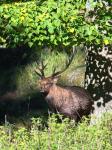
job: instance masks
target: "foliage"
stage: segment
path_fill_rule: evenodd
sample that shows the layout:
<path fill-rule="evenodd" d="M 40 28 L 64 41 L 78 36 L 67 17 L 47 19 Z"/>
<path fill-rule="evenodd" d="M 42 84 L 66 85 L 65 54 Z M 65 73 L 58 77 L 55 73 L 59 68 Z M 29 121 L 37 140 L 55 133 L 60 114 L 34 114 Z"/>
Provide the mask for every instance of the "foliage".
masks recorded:
<path fill-rule="evenodd" d="M 74 122 L 67 119 L 62 120 L 61 124 L 57 121 L 57 117 L 55 115 L 49 116 L 48 121 L 48 127 L 44 126 L 42 122 L 41 118 L 32 118 L 32 123 L 31 128 L 29 131 L 25 128 L 21 127 L 15 130 L 13 126 L 11 126 L 11 124 L 3 126 L 0 127 L 0 148 L 3 150 L 9 149 L 10 150 L 18 149 L 19 150 L 23 150 L 27 149 L 32 150 L 38 149 L 39 150 L 45 150 L 49 149 L 56 150 L 79 150 L 83 149 L 88 150 L 110 150 L 112 149 L 111 140 L 112 136 L 110 131 L 112 128 L 111 129 L 111 124 L 112 114 L 105 114 L 107 115 L 101 119 L 103 120 L 99 121 L 96 125 L 88 125 L 88 120 L 86 119 L 85 118 L 83 122 L 76 126 Z"/>
<path fill-rule="evenodd" d="M 59 2 L 52 0 L 48 0 L 39 5 L 34 2 L 24 3 L 15 3 L 15 5 L 4 5 L 0 7 L 1 17 L 0 15 L 2 25 L 1 26 L 1 31 L 3 31 L 3 37 L 9 42 L 7 43 L 12 45 L 17 44 L 22 44 L 20 43 L 28 44 L 30 47 L 34 45 L 63 45 L 68 45 L 73 41 L 77 41 L 74 37 L 75 30 L 74 25 L 77 27 L 76 30 L 83 20 L 84 17 L 82 15 L 78 15 L 80 14 L 80 10 L 83 5 L 80 2 L 80 5 L 76 5 L 78 2 L 78 0 L 75 2 L 70 0 L 68 1 L 64 0 Z M 4 24 L 5 26 L 5 31 L 4 28 Z"/>
<path fill-rule="evenodd" d="M 6 3 L 10 3 L 21 2 L 34 1 L 36 0 L 1 0 L 0 3 L 1 4 Z"/>
<path fill-rule="evenodd" d="M 86 39 L 85 37 L 85 40 L 90 40 L 92 44 L 96 44 L 98 45 L 100 44 L 101 46 L 104 45 L 112 44 L 112 25 L 111 18 L 112 20 L 111 12 L 112 14 L 111 4 L 111 0 L 108 1 L 104 0 L 101 2 L 93 2 L 92 0 L 91 4 L 91 8 L 89 12 L 87 12 L 86 21 L 86 27 L 85 27 L 86 29 L 87 27 L 86 34 L 88 38 Z"/>
<path fill-rule="evenodd" d="M 53 0 L 41 1 L 42 0 L 34 2 L 19 3 L 9 4 L 4 4 L 0 6 L 0 30 L 1 32 L 0 43 L 3 44 L 4 39 L 7 45 L 8 46 L 13 47 L 23 45 L 29 45 L 30 47 L 37 46 L 41 46 L 57 47 L 61 49 L 61 50 L 66 47 L 72 47 L 72 45 L 78 45 L 82 43 L 87 44 L 95 43 L 98 44 L 109 44 L 112 42 L 111 31 L 111 7 L 101 2 L 95 3 L 91 3 L 95 5 L 93 5 L 91 11 L 87 12 L 86 9 L 86 5 L 85 1 L 75 0 L 63 0 L 57 1 Z"/>

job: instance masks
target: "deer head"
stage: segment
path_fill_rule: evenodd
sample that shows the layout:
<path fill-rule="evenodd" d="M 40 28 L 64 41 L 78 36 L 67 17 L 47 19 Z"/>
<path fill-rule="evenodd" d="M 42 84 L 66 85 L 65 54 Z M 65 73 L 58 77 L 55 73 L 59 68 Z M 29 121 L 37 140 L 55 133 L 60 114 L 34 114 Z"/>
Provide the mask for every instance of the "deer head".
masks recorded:
<path fill-rule="evenodd" d="M 40 65 L 37 66 L 40 66 L 36 69 L 35 70 L 36 74 L 40 77 L 39 83 L 41 91 L 41 92 L 48 93 L 51 87 L 56 85 L 57 82 L 61 74 L 65 71 L 66 71 L 66 70 L 70 65 L 74 57 L 76 51 L 74 49 L 70 57 L 66 60 L 66 64 L 64 68 L 61 70 L 56 72 L 56 67 L 53 68 L 53 72 L 51 76 L 47 77 L 45 77 L 45 75 L 44 71 L 47 66 L 47 64 L 44 65 L 43 61 L 40 62 Z"/>

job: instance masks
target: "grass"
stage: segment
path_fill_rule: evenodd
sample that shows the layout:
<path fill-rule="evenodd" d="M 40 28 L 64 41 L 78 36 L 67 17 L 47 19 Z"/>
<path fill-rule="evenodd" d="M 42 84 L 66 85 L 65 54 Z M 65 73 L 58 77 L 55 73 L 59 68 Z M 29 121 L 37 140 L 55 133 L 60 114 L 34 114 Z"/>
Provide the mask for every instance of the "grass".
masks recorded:
<path fill-rule="evenodd" d="M 25 97 L 34 90 L 37 90 L 38 84 L 38 82 L 37 82 L 39 78 L 35 73 L 34 69 L 38 67 L 38 65 L 34 62 L 33 61 L 30 63 L 23 67 L 22 65 L 21 67 L 15 66 L 15 67 L 4 70 L 2 72 L 0 75 L 0 95 L 5 94 L 5 91 L 12 91 L 16 90 L 17 92 L 17 96 L 20 97 Z M 84 52 L 80 51 L 78 51 L 78 52 L 74 58 L 74 59 L 70 66 L 61 76 L 59 82 L 62 84 L 68 84 L 79 85 L 83 86 L 84 80 L 84 76 L 85 68 L 83 67 L 78 69 L 77 66 L 83 65 L 85 60 L 84 61 L 85 57 Z M 66 59 L 68 58 L 67 54 L 63 52 L 58 52 L 55 51 L 51 52 L 46 52 L 48 53 L 43 52 L 42 54 L 42 58 L 46 61 L 43 62 L 48 64 L 45 70 L 45 75 L 47 76 L 51 76 L 53 71 L 53 68 L 56 67 L 56 71 L 60 71 L 65 65 Z M 32 59 L 34 59 L 33 57 Z"/>
<path fill-rule="evenodd" d="M 47 125 L 42 121 L 41 117 L 31 119 L 31 126 L 30 130 L 26 130 L 28 129 L 21 127 L 14 129 L 14 125 L 6 123 L 4 126 L 0 126 L 0 149 L 5 150 L 27 150 L 25 149 L 32 150 L 111 150 L 112 148 L 112 114 L 110 113 L 103 115 L 101 119 L 97 124 L 93 125 L 89 125 L 87 119 L 85 119 L 80 123 L 77 125 L 75 125 L 74 121 L 66 119 L 63 119 L 61 123 L 60 124 L 57 120 L 57 116 L 53 114 L 53 115 L 49 116 L 47 121 Z"/>
<path fill-rule="evenodd" d="M 84 84 L 84 79 L 85 67 L 82 65 L 84 65 L 85 61 L 85 56 L 84 52 L 80 51 L 78 51 L 78 52 L 74 58 L 70 66 L 65 72 L 61 74 L 59 81 L 59 83 L 69 85 L 76 85 L 83 86 Z M 38 66 L 34 61 L 34 63 L 27 65 L 24 70 L 22 68 L 22 70 L 20 69 L 17 76 L 16 77 L 17 81 L 16 79 L 17 90 L 18 90 L 20 95 L 24 95 L 31 92 L 31 88 L 30 87 L 34 88 L 32 89 L 37 89 L 38 85 L 38 81 L 39 77 L 35 74 L 35 68 L 38 68 Z M 56 71 L 60 71 L 61 70 L 65 67 L 65 63 L 68 58 L 68 57 L 65 53 L 59 52 L 54 52 L 56 51 L 48 53 L 43 53 L 42 57 L 44 61 L 45 64 L 47 64 L 47 66 L 45 70 L 45 76 L 51 76 L 53 72 L 53 68 L 56 68 Z M 79 66 L 83 66 L 83 67 L 80 68 Z"/>

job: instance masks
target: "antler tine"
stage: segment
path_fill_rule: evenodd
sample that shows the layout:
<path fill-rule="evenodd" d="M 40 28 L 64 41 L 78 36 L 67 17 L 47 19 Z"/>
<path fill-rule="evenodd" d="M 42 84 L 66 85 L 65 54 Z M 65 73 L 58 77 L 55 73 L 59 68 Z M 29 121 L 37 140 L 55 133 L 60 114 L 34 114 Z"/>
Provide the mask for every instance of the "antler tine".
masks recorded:
<path fill-rule="evenodd" d="M 39 68 L 40 71 L 42 75 L 42 77 L 45 77 L 45 75 L 44 71 L 47 65 L 47 63 L 44 65 L 43 61 L 41 61 L 41 68 Z"/>
<path fill-rule="evenodd" d="M 43 76 L 39 73 L 38 72 L 35 68 L 35 73 L 40 77 L 41 77 Z"/>
<path fill-rule="evenodd" d="M 74 57 L 77 51 L 76 50 L 75 46 L 73 46 L 73 51 L 71 57 L 68 57 L 70 58 L 66 61 L 66 65 L 64 69 L 60 71 L 56 72 L 55 73 L 56 69 L 55 67 L 55 69 L 52 75 L 52 76 L 56 76 L 59 75 L 65 71 L 70 65 L 71 64 Z"/>
<path fill-rule="evenodd" d="M 44 70 L 46 67 L 47 66 L 47 63 L 44 65 L 43 60 L 40 61 L 40 67 L 38 67 L 39 72 L 35 69 L 36 74 L 40 77 L 43 78 L 45 77 Z M 39 66 L 39 63 L 37 61 L 36 62 L 38 65 Z M 39 73 L 40 72 L 40 73 Z"/>
<path fill-rule="evenodd" d="M 60 71 L 56 72 L 56 67 L 54 67 L 53 70 L 52 77 L 55 76 L 56 76 L 60 73 L 58 72 Z"/>
<path fill-rule="evenodd" d="M 41 74 L 36 70 L 38 69 L 35 69 L 35 73 L 40 77 L 41 77 Z M 39 65 L 38 61 L 36 59 L 35 63 L 38 65 Z M 38 68 L 39 70 L 39 67 Z"/>
<path fill-rule="evenodd" d="M 53 70 L 53 75 L 55 73 L 56 69 L 56 67 L 54 67 Z"/>

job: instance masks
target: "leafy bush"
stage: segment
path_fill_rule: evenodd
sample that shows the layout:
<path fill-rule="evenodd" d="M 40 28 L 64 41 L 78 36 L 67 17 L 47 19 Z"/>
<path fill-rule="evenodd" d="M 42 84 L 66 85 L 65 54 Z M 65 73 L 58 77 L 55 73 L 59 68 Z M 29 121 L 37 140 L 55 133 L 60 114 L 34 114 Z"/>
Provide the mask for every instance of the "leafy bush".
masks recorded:
<path fill-rule="evenodd" d="M 42 122 L 41 118 L 32 118 L 32 125 L 30 131 L 24 128 L 20 127 L 20 128 L 16 130 L 12 129 L 10 124 L 6 126 L 1 126 L 0 129 L 0 148 L 3 150 L 7 150 L 5 149 L 12 150 L 16 149 L 19 150 L 26 150 L 24 149 L 33 150 L 37 149 L 40 150 L 45 150 L 49 149 L 54 150 L 82 150 L 80 149 L 89 150 L 110 150 L 112 149 L 111 140 L 112 140 L 111 129 L 112 129 L 111 124 L 112 114 L 106 114 L 106 116 L 102 118 L 100 122 L 95 125 L 88 125 L 88 120 L 84 118 L 83 122 L 76 126 L 74 122 L 67 119 L 62 120 L 61 124 L 57 121 L 57 117 L 55 115 L 49 116 L 48 123 L 48 127 L 44 126 Z"/>
<path fill-rule="evenodd" d="M 6 3 L 10 3 L 21 2 L 34 1 L 36 0 L 1 0 L 0 3 L 1 4 Z"/>
<path fill-rule="evenodd" d="M 0 28 L 3 33 L 4 38 L 8 41 L 9 44 L 18 44 L 22 43 L 26 44 L 27 42 L 30 47 L 35 44 L 40 45 L 55 45 L 60 44 L 60 46 L 64 44 L 65 45 L 69 45 L 73 39 L 76 40 L 74 36 L 75 30 L 74 25 L 77 26 L 76 30 L 83 20 L 84 16 L 78 14 L 80 14 L 80 9 L 83 5 L 81 3 L 77 6 L 78 0 L 76 2 L 72 1 L 68 1 L 64 0 L 59 2 L 52 0 L 47 0 L 49 1 L 45 1 L 40 4 L 34 3 L 36 2 L 20 3 L 16 3 L 12 5 L 2 5 L 0 8 L 1 15 L 0 16 L 0 21 L 2 24 Z M 5 25 L 5 31 L 3 31 L 4 27 Z M 78 6 L 79 10 L 76 10 Z M 7 36 L 10 34 L 10 37 Z M 74 24 L 74 20 L 76 21 Z"/>
<path fill-rule="evenodd" d="M 111 35 L 111 7 L 102 2 L 92 3 L 91 11 L 87 12 L 86 9 L 86 5 L 85 1 L 75 0 L 63 0 L 59 1 L 51 0 L 43 1 L 39 1 L 29 2 L 24 3 L 4 4 L 0 6 L 0 28 L 1 34 L 0 41 L 3 44 L 4 39 L 8 46 L 12 46 L 13 47 L 27 44 L 31 47 L 36 46 L 49 46 L 53 48 L 57 46 L 61 50 L 66 47 L 72 47 L 72 45 L 79 45 L 80 43 L 89 44 L 107 44 L 105 45 L 111 44 L 112 40 Z"/>

